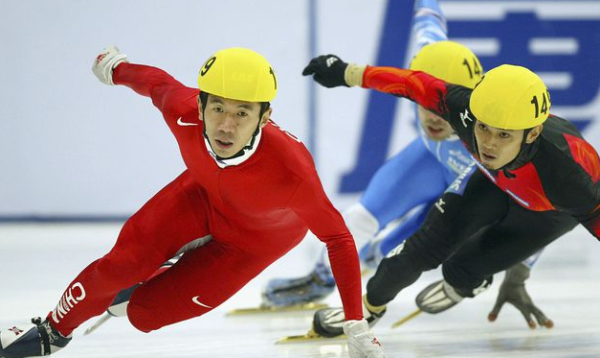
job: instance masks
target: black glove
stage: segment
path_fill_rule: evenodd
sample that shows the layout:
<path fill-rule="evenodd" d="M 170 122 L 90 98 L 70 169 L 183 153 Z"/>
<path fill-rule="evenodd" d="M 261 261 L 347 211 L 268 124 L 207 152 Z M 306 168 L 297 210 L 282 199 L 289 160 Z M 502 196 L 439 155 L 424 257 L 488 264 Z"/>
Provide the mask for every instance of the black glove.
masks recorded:
<path fill-rule="evenodd" d="M 330 54 L 331 55 L 323 55 L 312 59 L 304 69 L 301 75 L 306 76 L 313 75 L 314 80 L 325 87 L 330 88 L 344 86 L 349 87 L 345 80 L 345 71 L 348 65 L 338 57 Z"/>
<path fill-rule="evenodd" d="M 548 319 L 540 309 L 536 307 L 525 288 L 525 282 L 529 277 L 530 273 L 530 269 L 521 263 L 519 263 L 507 270 L 503 283 L 500 287 L 497 299 L 493 309 L 488 316 L 488 320 L 492 322 L 496 320 L 503 305 L 508 302 L 517 308 L 521 313 L 527 322 L 528 326 L 532 329 L 536 329 L 536 324 L 532 316 L 533 315 L 540 326 L 544 326 L 551 329 L 554 325 L 552 320 Z"/>

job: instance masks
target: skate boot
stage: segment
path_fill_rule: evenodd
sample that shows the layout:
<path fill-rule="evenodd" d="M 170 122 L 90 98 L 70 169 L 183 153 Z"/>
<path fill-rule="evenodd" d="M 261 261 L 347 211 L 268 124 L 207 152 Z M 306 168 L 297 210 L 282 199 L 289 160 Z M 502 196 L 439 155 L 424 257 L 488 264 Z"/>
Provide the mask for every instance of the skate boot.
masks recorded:
<path fill-rule="evenodd" d="M 313 320 L 313 329 L 318 335 L 329 338 L 335 337 L 344 334 L 343 327 L 346 320 L 343 308 L 326 308 L 316 311 Z M 363 314 L 364 318 L 368 323 L 371 328 L 382 318 L 386 311 L 386 306 L 373 306 L 369 304 L 365 294 L 362 299 L 363 303 Z"/>
<path fill-rule="evenodd" d="M 72 340 L 72 335 L 65 337 L 52 327 L 47 319 L 43 321 L 39 317 L 31 320 L 32 324 L 24 325 L 20 327 L 15 326 L 9 329 L 0 331 L 0 357 L 7 358 L 18 358 L 44 356 L 50 355 L 65 347 Z"/>
<path fill-rule="evenodd" d="M 330 269 L 323 264 L 319 264 L 309 275 L 303 277 L 292 279 L 274 279 L 269 282 L 263 293 L 263 304 L 272 307 L 285 307 L 309 303 L 321 300 L 330 295 L 335 290 L 335 281 Z"/>
<path fill-rule="evenodd" d="M 464 292 L 454 288 L 444 280 L 441 280 L 433 283 L 428 286 L 419 293 L 416 298 L 416 303 L 421 311 L 433 314 L 442 312 L 454 306 L 460 302 L 466 297 L 473 297 L 485 291 L 491 284 L 491 278 L 487 280 L 484 280 L 482 284 L 471 292 Z"/>
<path fill-rule="evenodd" d="M 464 299 L 464 297 L 457 293 L 452 286 L 451 286 L 443 280 L 440 280 L 429 285 L 418 294 L 416 298 L 416 305 L 424 312 L 435 314 L 444 311 L 454 306 Z"/>

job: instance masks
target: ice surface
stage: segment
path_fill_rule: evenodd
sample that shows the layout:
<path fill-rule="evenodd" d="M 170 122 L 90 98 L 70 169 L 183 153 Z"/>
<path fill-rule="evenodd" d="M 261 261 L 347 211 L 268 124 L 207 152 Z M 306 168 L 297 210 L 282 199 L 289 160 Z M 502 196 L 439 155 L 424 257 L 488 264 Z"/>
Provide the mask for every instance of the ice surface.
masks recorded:
<path fill-rule="evenodd" d="M 426 273 L 411 287 L 402 292 L 389 307 L 386 315 L 374 330 L 383 344 L 389 357 L 409 358 L 444 357 L 541 357 L 545 358 L 568 357 L 600 357 L 600 259 L 600 243 L 581 228 L 577 229 L 547 248 L 534 270 L 527 288 L 537 304 L 555 323 L 556 328 L 529 330 L 519 312 L 511 306 L 503 309 L 496 323 L 487 323 L 486 316 L 493 305 L 502 275 L 497 275 L 493 288 L 472 300 L 466 300 L 451 310 L 438 315 L 423 314 L 400 328 L 391 330 L 391 323 L 415 309 L 414 298 L 419 290 L 440 276 L 439 272 Z M 139 333 L 124 319 L 112 319 L 90 336 L 81 336 L 92 320 L 79 329 L 70 345 L 55 356 L 64 358 L 119 357 L 123 358 L 200 357 L 298 357 L 344 357 L 348 355 L 343 340 L 286 345 L 274 345 L 275 340 L 285 335 L 301 334 L 311 326 L 311 313 L 273 314 L 239 317 L 225 317 L 225 312 L 233 308 L 259 305 L 260 289 L 267 279 L 277 276 L 297 276 L 308 272 L 320 244 L 316 239 L 308 237 L 300 246 L 267 270 L 221 307 L 206 315 L 148 334 Z M 66 285 L 90 262 L 110 249 L 121 225 L 111 224 L 0 225 L 0 268 L 3 280 L 0 298 L 0 327 L 4 328 L 27 321 L 30 317 L 44 315 L 53 308 Z M 327 302 L 339 306 L 337 294 Z"/>

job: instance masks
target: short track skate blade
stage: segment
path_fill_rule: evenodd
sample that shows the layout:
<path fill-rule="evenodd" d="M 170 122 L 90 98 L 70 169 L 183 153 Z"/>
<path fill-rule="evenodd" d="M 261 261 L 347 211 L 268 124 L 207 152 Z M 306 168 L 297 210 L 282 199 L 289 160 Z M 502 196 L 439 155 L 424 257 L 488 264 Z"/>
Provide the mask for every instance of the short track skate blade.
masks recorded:
<path fill-rule="evenodd" d="M 101 317 L 98 321 L 88 328 L 85 331 L 83 335 L 88 335 L 93 332 L 106 322 L 106 321 L 112 317 L 110 314 L 106 313 L 105 315 Z"/>
<path fill-rule="evenodd" d="M 296 305 L 279 307 L 275 306 L 260 306 L 256 307 L 235 309 L 231 310 L 226 313 L 227 316 L 243 315 L 254 314 L 275 313 L 288 312 L 311 311 L 315 311 L 323 308 L 327 308 L 329 306 L 325 304 L 313 303 L 305 303 Z"/>
<path fill-rule="evenodd" d="M 299 343 L 319 341 L 336 339 L 345 338 L 345 335 L 341 335 L 336 337 L 327 338 L 322 336 L 318 334 L 312 329 L 307 332 L 307 333 L 302 335 L 288 336 L 282 338 L 278 340 L 275 344 L 286 344 Z"/>
<path fill-rule="evenodd" d="M 422 313 L 423 312 L 419 309 L 418 309 L 413 312 L 407 315 L 401 319 L 392 324 L 392 327 L 390 328 L 394 329 L 402 325 L 416 317 Z"/>

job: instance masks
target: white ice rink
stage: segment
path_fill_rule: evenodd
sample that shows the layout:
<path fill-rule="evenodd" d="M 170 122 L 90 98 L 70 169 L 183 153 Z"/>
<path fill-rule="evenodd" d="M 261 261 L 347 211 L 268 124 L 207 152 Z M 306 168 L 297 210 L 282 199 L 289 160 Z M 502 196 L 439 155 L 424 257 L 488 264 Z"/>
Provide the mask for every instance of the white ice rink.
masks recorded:
<path fill-rule="evenodd" d="M 513 307 L 505 307 L 496 323 L 489 324 L 486 317 L 493 304 L 502 275 L 497 276 L 493 288 L 473 300 L 465 301 L 453 309 L 435 316 L 424 314 L 394 331 L 390 327 L 394 321 L 415 308 L 413 300 L 418 291 L 440 275 L 436 272 L 426 274 L 414 285 L 401 293 L 389 307 L 386 315 L 375 329 L 389 357 L 407 358 L 446 357 L 513 357 L 568 358 L 600 357 L 600 259 L 600 243 L 580 228 L 547 248 L 534 271 L 528 285 L 529 292 L 539 306 L 556 323 L 553 329 L 529 330 L 521 316 Z M 225 312 L 231 308 L 258 305 L 261 285 L 275 275 L 294 276 L 307 272 L 318 249 L 316 239 L 308 238 L 301 246 L 279 261 L 220 308 L 207 315 L 148 334 L 139 333 L 124 319 L 113 319 L 90 336 L 82 336 L 83 329 L 79 329 L 70 345 L 55 356 L 67 358 L 116 357 L 126 358 L 251 357 L 347 357 L 343 340 L 286 345 L 274 345 L 280 336 L 303 333 L 311 324 L 311 313 L 274 314 L 240 317 L 225 317 Z M 2 281 L 0 300 L 0 327 L 4 328 L 27 321 L 31 317 L 45 314 L 53 308 L 65 287 L 84 266 L 107 251 L 116 237 L 120 226 L 115 224 L 73 225 L 33 225 L 0 225 L 0 266 Z M 339 299 L 337 295 L 327 302 L 338 305 Z"/>

